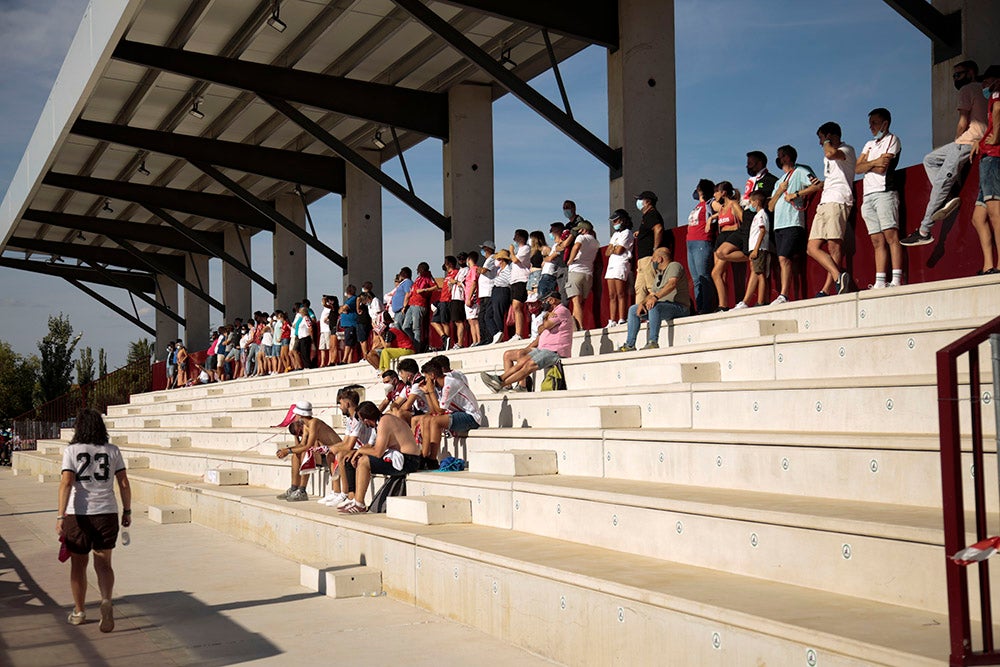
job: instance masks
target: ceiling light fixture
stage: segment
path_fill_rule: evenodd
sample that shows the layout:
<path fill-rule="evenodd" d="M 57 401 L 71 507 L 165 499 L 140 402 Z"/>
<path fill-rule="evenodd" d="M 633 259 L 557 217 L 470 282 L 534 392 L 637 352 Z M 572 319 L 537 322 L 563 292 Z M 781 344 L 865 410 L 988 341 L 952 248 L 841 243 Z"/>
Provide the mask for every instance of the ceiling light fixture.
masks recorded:
<path fill-rule="evenodd" d="M 383 128 L 378 128 L 375 133 L 373 140 L 373 144 L 380 150 L 386 149 L 387 144 L 383 141 L 382 136 Z"/>
<path fill-rule="evenodd" d="M 205 115 L 200 109 L 200 105 L 204 98 L 200 96 L 196 96 L 193 101 L 191 109 L 189 110 L 189 114 L 199 120 L 204 119 Z"/>
<path fill-rule="evenodd" d="M 146 168 L 146 163 L 143 159 L 140 165 L 137 170 L 138 173 L 146 176 L 150 176 L 151 172 Z"/>
<path fill-rule="evenodd" d="M 501 56 L 498 62 L 503 66 L 509 70 L 511 70 L 517 67 L 517 63 L 511 59 L 511 55 L 512 47 L 503 47 L 501 51 Z"/>
<path fill-rule="evenodd" d="M 78 232 L 77 237 L 78 239 L 82 241 L 86 241 L 86 237 L 85 236 L 82 232 Z"/>
<path fill-rule="evenodd" d="M 109 213 L 113 213 L 114 211 L 112 207 L 110 205 L 110 200 L 106 199 L 103 206 L 102 210 Z"/>
<path fill-rule="evenodd" d="M 271 15 L 266 21 L 268 25 L 279 33 L 284 32 L 287 26 L 279 17 L 279 7 L 280 3 L 279 0 L 275 0 L 272 9 Z"/>

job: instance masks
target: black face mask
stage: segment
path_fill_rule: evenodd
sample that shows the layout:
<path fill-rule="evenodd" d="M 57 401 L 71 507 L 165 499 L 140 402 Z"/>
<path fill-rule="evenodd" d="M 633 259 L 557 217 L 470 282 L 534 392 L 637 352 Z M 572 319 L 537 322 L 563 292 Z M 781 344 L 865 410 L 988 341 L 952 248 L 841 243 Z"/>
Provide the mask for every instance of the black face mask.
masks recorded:
<path fill-rule="evenodd" d="M 953 82 L 956 90 L 960 90 L 960 89 L 973 80 L 967 75 L 963 75 L 963 77 L 958 79 L 954 79 Z"/>
<path fill-rule="evenodd" d="M 775 160 L 776 167 L 779 169 L 783 169 L 783 160 L 781 156 L 777 156 Z"/>
<path fill-rule="evenodd" d="M 756 175 L 759 170 L 756 170 L 749 166 L 746 169 L 748 176 L 752 177 Z"/>

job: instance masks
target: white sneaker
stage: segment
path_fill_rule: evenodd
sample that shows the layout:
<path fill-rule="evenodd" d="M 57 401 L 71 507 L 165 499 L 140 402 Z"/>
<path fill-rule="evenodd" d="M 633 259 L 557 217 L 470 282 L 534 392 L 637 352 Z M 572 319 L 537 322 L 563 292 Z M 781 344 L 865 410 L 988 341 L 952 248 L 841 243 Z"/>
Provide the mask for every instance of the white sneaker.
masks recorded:
<path fill-rule="evenodd" d="M 329 499 L 324 501 L 323 504 L 329 507 L 336 507 L 348 499 L 347 494 L 340 492 L 331 495 Z"/>
<path fill-rule="evenodd" d="M 341 496 L 345 496 L 347 495 L 342 493 L 331 491 L 315 502 L 319 504 L 326 504 L 337 498 Z"/>
<path fill-rule="evenodd" d="M 627 320 L 626 319 L 622 319 L 617 322 L 617 325 L 622 326 L 627 324 Z"/>
<path fill-rule="evenodd" d="M 348 507 L 356 504 L 354 499 L 351 499 L 346 497 L 341 501 L 335 505 L 330 505 L 335 507 L 338 509 L 344 509 Z"/>
<path fill-rule="evenodd" d="M 787 303 L 788 301 L 787 297 L 784 295 L 779 295 L 775 300 L 770 303 L 773 305 L 777 305 Z"/>
<path fill-rule="evenodd" d="M 519 341 L 523 341 L 525 339 L 519 335 L 515 334 L 514 336 L 509 339 L 509 342 Z"/>
<path fill-rule="evenodd" d="M 617 322 L 614 320 L 609 320 L 605 326 L 605 328 L 612 328 L 616 326 Z"/>
<path fill-rule="evenodd" d="M 741 301 L 740 302 L 736 304 L 733 308 L 735 310 L 748 308 L 748 306 L 745 302 Z"/>
<path fill-rule="evenodd" d="M 500 331 L 493 336 L 492 341 L 493 344 L 499 343 L 501 339 L 504 332 Z"/>

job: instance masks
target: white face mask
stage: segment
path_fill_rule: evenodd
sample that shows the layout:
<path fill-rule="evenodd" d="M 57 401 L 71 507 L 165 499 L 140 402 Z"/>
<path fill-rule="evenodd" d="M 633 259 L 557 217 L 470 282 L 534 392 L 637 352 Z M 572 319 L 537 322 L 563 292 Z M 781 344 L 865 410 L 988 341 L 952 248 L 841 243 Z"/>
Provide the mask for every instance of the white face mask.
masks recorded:
<path fill-rule="evenodd" d="M 637 199 L 636 202 L 636 208 L 641 212 L 644 207 L 644 200 L 642 199 Z"/>

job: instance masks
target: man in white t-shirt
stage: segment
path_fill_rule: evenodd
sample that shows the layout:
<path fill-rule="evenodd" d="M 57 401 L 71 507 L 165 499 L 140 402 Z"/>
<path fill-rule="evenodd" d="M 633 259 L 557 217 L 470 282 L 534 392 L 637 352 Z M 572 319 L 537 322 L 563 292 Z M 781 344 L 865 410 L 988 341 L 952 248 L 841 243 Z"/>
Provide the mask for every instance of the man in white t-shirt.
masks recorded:
<path fill-rule="evenodd" d="M 474 393 L 468 385 L 463 375 L 456 372 L 446 372 L 439 361 L 431 360 L 421 368 L 424 378 L 422 390 L 429 407 L 428 415 L 413 418 L 420 421 L 420 429 L 422 436 L 421 469 L 437 469 L 441 437 L 445 429 L 454 434 L 463 433 L 479 428 L 482 422 L 482 413 Z"/>
<path fill-rule="evenodd" d="M 812 222 L 807 244 L 807 254 L 821 265 L 828 275 L 821 290 L 817 293 L 817 297 L 833 294 L 835 285 L 837 294 L 844 294 L 850 287 L 850 277 L 847 272 L 840 269 L 840 264 L 848 217 L 853 203 L 853 184 L 855 173 L 856 153 L 853 147 L 841 141 L 841 127 L 836 122 L 826 122 L 818 128 L 817 135 L 824 154 L 824 179 L 802 190 L 800 194 L 809 194 L 821 190 L 821 198 Z M 825 242 L 827 249 L 822 248 Z"/>
<path fill-rule="evenodd" d="M 856 164 L 856 172 L 863 175 L 863 201 L 861 210 L 873 247 L 875 259 L 875 283 L 871 286 L 876 289 L 902 285 L 902 272 L 903 252 L 899 237 L 899 199 L 895 174 L 902 147 L 897 136 L 890 132 L 891 115 L 888 109 L 878 108 L 871 111 L 868 118 L 873 139 L 866 143 Z M 891 282 L 887 283 L 887 270 L 891 267 Z"/>
<path fill-rule="evenodd" d="M 593 284 L 593 276 L 594 262 L 599 250 L 599 243 L 595 236 L 592 224 L 585 220 L 581 220 L 574 229 L 577 235 L 567 262 L 568 268 L 566 292 L 571 301 L 573 317 L 579 330 L 583 328 L 583 304 L 590 294 Z"/>
<path fill-rule="evenodd" d="M 322 368 L 328 365 L 330 361 L 330 345 L 331 327 L 330 322 L 332 301 L 328 295 L 323 295 L 322 302 L 323 307 L 320 315 L 319 326 L 320 330 L 318 348 L 318 366 Z"/>

